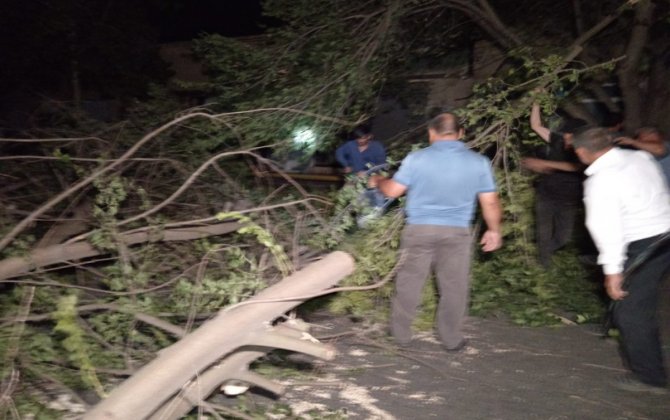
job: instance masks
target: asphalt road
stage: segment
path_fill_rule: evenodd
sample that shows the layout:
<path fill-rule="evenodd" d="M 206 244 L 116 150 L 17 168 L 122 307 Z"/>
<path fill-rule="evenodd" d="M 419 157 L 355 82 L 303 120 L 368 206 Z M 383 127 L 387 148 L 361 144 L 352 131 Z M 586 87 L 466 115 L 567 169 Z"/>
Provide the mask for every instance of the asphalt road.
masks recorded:
<path fill-rule="evenodd" d="M 330 413 L 336 418 L 377 419 L 614 419 L 670 419 L 670 394 L 663 396 L 622 391 L 613 386 L 616 376 L 624 372 L 615 340 L 602 338 L 600 327 L 595 325 L 565 326 L 550 328 L 519 327 L 504 321 L 469 318 L 466 327 L 469 345 L 462 353 L 454 354 L 444 352 L 432 333 L 418 334 L 411 349 L 397 349 L 383 332 L 385 326 L 351 322 L 345 318 L 321 314 L 310 320 L 329 330 L 315 330 L 314 335 L 340 336 L 331 341 L 339 351 L 338 358 L 329 362 L 317 362 L 309 375 L 284 380 L 288 391 L 279 401 L 290 406 L 294 414 L 301 418 L 318 418 Z M 670 361 L 670 281 L 666 281 L 662 291 L 661 314 L 666 360 Z M 315 417 L 308 415 L 309 411 L 319 414 Z"/>

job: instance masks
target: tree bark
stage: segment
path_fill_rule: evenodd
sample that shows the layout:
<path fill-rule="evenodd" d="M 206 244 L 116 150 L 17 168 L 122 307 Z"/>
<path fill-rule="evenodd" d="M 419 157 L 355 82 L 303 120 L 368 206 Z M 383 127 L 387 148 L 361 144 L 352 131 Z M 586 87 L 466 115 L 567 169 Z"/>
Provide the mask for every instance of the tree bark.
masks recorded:
<path fill-rule="evenodd" d="M 164 404 L 151 416 L 149 420 L 177 420 L 183 418 L 192 408 L 194 404 L 198 404 L 206 398 L 227 380 L 234 379 L 241 380 L 248 372 L 249 365 L 257 359 L 268 353 L 270 348 L 249 350 L 240 350 L 228 356 L 215 366 L 196 378 L 176 396 Z M 275 327 L 287 335 L 299 339 L 308 328 L 302 328 L 300 322 L 294 324 L 292 320 Z M 277 387 L 276 384 L 260 380 L 263 384 L 263 388 L 268 389 L 277 395 L 282 395 L 284 386 Z M 255 384 L 260 381 L 249 380 L 248 383 Z M 253 379 L 261 378 L 255 377 Z"/>
<path fill-rule="evenodd" d="M 478 23 L 480 27 L 491 35 L 492 40 L 507 49 L 515 48 L 523 43 L 500 19 L 496 12 L 490 5 L 487 0 L 478 0 L 474 2 L 471 0 L 446 0 L 446 6 L 460 11 L 474 21 Z"/>
<path fill-rule="evenodd" d="M 26 274 L 37 268 L 98 255 L 106 253 L 98 249 L 88 242 L 76 242 L 78 243 L 56 245 L 35 249 L 25 257 L 11 257 L 0 261 L 0 281 L 10 278 Z M 235 231 L 244 225 L 236 222 L 224 222 L 218 224 L 171 229 L 163 231 L 158 236 L 150 232 L 140 232 L 118 235 L 121 241 L 128 246 L 151 241 L 159 242 L 172 241 L 183 241 L 230 233 Z"/>
<path fill-rule="evenodd" d="M 328 289 L 354 270 L 353 258 L 344 252 L 333 252 L 323 259 L 310 265 L 263 291 L 241 305 L 222 309 L 217 316 L 183 339 L 160 352 L 159 356 L 126 381 L 92 410 L 85 415 L 84 420 L 143 419 L 148 417 L 165 402 L 223 357 L 230 354 L 240 347 L 249 346 L 274 347 L 286 346 L 283 341 L 291 341 L 290 347 L 300 346 L 299 341 L 290 337 L 267 340 L 267 336 L 275 331 L 269 326 L 279 316 L 303 302 L 307 295 Z M 301 346 L 310 353 L 316 353 L 316 344 L 304 339 Z M 334 349 L 325 348 L 323 356 L 334 356 Z"/>
<path fill-rule="evenodd" d="M 633 130 L 639 128 L 642 122 L 643 98 L 645 96 L 641 90 L 639 68 L 644 49 L 647 43 L 649 32 L 649 28 L 653 15 L 654 5 L 651 0 L 640 0 L 635 7 L 635 16 L 630 38 L 626 50 L 626 58 L 618 69 L 619 82 L 625 107 L 624 125 L 627 130 Z"/>

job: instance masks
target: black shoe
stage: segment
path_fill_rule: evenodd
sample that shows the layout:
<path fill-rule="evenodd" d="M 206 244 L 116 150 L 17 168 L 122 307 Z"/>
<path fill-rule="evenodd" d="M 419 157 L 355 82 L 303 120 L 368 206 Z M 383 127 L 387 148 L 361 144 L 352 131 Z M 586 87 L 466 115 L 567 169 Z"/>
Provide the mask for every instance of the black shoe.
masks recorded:
<path fill-rule="evenodd" d="M 638 380 L 631 375 L 627 374 L 620 376 L 616 379 L 615 386 L 619 389 L 632 392 L 643 392 L 650 393 L 658 395 L 664 395 L 668 393 L 668 389 L 664 387 L 660 386 L 655 386 L 644 383 Z"/>
<path fill-rule="evenodd" d="M 457 345 L 453 347 L 449 347 L 443 346 L 446 351 L 450 353 L 457 353 L 463 350 L 468 344 L 468 340 L 464 338 Z"/>

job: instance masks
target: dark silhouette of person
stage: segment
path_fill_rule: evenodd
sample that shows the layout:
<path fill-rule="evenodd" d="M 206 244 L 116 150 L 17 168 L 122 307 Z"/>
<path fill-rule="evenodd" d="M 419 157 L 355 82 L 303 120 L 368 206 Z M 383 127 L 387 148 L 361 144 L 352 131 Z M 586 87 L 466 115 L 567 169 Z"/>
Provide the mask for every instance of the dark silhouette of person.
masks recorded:
<path fill-rule="evenodd" d="M 560 132 L 555 132 L 544 126 L 541 119 L 539 104 L 533 103 L 530 118 L 531 128 L 547 143 L 541 154 L 543 158 L 526 158 L 522 160 L 522 166 L 538 174 L 535 186 L 536 194 L 535 214 L 536 218 L 536 236 L 539 262 L 545 267 L 550 267 L 552 255 L 569 242 L 572 237 L 576 218 L 582 206 L 582 177 L 583 166 L 576 155 L 571 144 L 573 133 L 586 125 L 583 120 L 572 119 L 565 122 Z"/>

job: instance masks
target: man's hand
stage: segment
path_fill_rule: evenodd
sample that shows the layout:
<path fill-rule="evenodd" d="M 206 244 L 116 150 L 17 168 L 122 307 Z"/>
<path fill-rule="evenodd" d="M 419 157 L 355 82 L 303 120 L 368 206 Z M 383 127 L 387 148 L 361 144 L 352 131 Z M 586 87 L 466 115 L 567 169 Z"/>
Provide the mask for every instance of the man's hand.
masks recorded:
<path fill-rule="evenodd" d="M 633 139 L 629 137 L 619 137 L 613 140 L 614 145 L 623 145 L 633 147 L 637 149 L 646 151 L 646 152 L 650 153 L 658 158 L 664 157 L 667 153 L 666 147 L 663 141 L 642 141 L 642 139 Z"/>
<path fill-rule="evenodd" d="M 342 171 L 344 172 L 342 173 L 348 174 L 352 172 L 352 168 L 350 167 L 344 167 Z"/>
<path fill-rule="evenodd" d="M 387 178 L 383 176 L 378 174 L 372 174 L 368 179 L 367 186 L 370 188 L 377 188 L 380 180 L 386 179 Z"/>
<path fill-rule="evenodd" d="M 369 188 L 377 188 L 384 196 L 392 198 L 397 198 L 403 195 L 407 190 L 406 186 L 397 182 L 391 178 L 390 178 L 377 174 L 369 176 L 367 184 Z"/>
<path fill-rule="evenodd" d="M 623 285 L 623 274 L 619 273 L 618 274 L 605 275 L 605 288 L 607 293 L 611 299 L 616 300 L 621 300 L 629 294 L 622 289 Z"/>
<path fill-rule="evenodd" d="M 542 173 L 544 174 L 552 172 L 554 170 L 548 164 L 546 160 L 535 158 L 524 158 L 521 162 L 522 167 L 523 167 L 537 173 Z"/>
<path fill-rule="evenodd" d="M 618 137 L 613 140 L 613 144 L 617 145 L 636 146 L 637 141 L 629 137 Z"/>
<path fill-rule="evenodd" d="M 482 245 L 482 250 L 486 252 L 490 252 L 494 251 L 498 249 L 502 246 L 502 234 L 498 231 L 487 230 L 483 235 L 479 243 Z"/>

